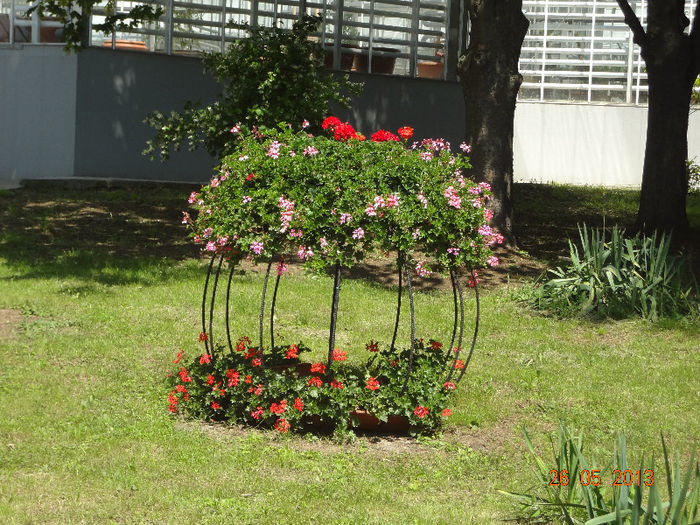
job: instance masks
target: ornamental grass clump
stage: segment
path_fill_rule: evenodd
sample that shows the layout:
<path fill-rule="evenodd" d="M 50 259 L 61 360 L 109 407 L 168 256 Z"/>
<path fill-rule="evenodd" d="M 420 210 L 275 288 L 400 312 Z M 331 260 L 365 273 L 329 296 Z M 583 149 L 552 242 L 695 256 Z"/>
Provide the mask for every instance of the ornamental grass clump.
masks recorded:
<path fill-rule="evenodd" d="M 448 399 L 463 376 L 475 346 L 477 321 L 471 348 L 462 354 L 464 312 L 459 270 L 468 274 L 470 288 L 478 285 L 477 268 L 499 264 L 490 247 L 504 239 L 487 225 L 492 215 L 486 205 L 490 196 L 489 185 L 468 180 L 467 144 L 456 155 L 443 139 L 429 139 L 408 144 L 414 130 L 404 126 L 395 133 L 380 129 L 368 140 L 349 124 L 331 116 L 322 123 L 326 136 L 294 131 L 285 124 L 274 130 L 239 128 L 240 145 L 234 154 L 225 158 L 212 182 L 188 197 L 193 209 L 182 217 L 197 244 L 212 257 L 204 288 L 201 341 L 205 347 L 194 359 L 181 367 L 172 377 L 169 410 L 190 416 L 268 426 L 282 432 L 320 422 L 339 431 L 356 423 L 355 411 L 368 412 L 385 423 L 393 416 L 405 417 L 415 433 L 432 432 L 449 416 Z M 392 343 L 367 343 L 367 360 L 361 365 L 347 365 L 348 351 L 335 347 L 335 330 L 342 269 L 353 266 L 371 252 L 396 255 L 399 268 L 399 303 Z M 327 360 L 310 364 L 299 361 L 299 354 L 307 349 L 303 343 L 279 346 L 274 343 L 274 311 L 278 285 L 292 257 L 314 270 L 333 268 L 335 275 Z M 267 265 L 260 310 L 259 342 L 255 345 L 246 336 L 233 345 L 228 322 L 230 278 L 226 295 L 226 345 L 214 343 L 212 316 L 216 286 L 224 259 L 232 268 L 244 258 Z M 450 345 L 415 336 L 411 273 L 423 278 L 435 271 L 449 272 L 454 288 L 454 325 Z M 411 339 L 406 347 L 396 343 L 403 277 L 406 281 L 411 313 Z M 270 345 L 263 345 L 263 321 L 268 280 L 273 263 L 277 271 L 270 314 Z M 211 296 L 208 327 L 206 321 L 208 292 Z"/>

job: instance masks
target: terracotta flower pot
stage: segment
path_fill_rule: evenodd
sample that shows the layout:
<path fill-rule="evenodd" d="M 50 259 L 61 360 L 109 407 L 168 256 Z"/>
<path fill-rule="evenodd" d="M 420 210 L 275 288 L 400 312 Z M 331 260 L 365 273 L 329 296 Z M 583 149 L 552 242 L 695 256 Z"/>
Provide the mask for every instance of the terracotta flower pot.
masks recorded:
<path fill-rule="evenodd" d="M 114 44 L 115 49 L 121 49 L 141 51 L 147 51 L 148 49 L 145 42 L 141 41 L 124 40 L 116 39 Z M 102 45 L 102 47 L 111 48 L 112 44 L 111 40 L 106 40 Z"/>
<path fill-rule="evenodd" d="M 363 430 L 378 430 L 380 426 L 381 422 L 378 418 L 372 415 L 368 412 L 364 410 L 354 410 L 350 412 L 350 416 L 357 418 L 358 422 L 357 426 L 352 427 L 352 422 L 349 422 L 349 426 L 356 429 Z"/>
<path fill-rule="evenodd" d="M 423 78 L 432 78 L 437 79 L 442 78 L 444 67 L 443 62 L 439 61 L 426 61 L 417 63 L 418 77 Z"/>

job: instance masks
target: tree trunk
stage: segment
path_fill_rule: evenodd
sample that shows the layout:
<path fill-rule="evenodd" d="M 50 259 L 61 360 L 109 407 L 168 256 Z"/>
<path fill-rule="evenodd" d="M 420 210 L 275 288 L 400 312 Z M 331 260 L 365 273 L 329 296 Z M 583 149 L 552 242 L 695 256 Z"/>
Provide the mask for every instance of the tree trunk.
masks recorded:
<path fill-rule="evenodd" d="M 522 45 L 529 23 L 522 11 L 522 0 L 467 0 L 471 28 L 467 53 L 459 59 L 459 68 L 465 101 L 466 141 L 472 148 L 470 157 L 475 177 L 479 180 L 488 182 L 492 186 L 493 196 L 490 206 L 494 213 L 492 223 L 503 235 L 507 244 L 514 246 L 516 241 L 513 232 L 513 205 L 511 191 L 513 180 L 513 132 L 516 97 L 523 79 L 518 70 L 518 62 Z"/>
<path fill-rule="evenodd" d="M 682 1 L 679 7 L 671 6 L 669 0 L 659 0 L 665 4 L 660 6 L 658 0 L 649 3 L 649 15 L 646 47 L 643 54 L 647 68 L 649 92 L 647 135 L 640 202 L 636 227 L 641 230 L 685 231 L 689 226 L 686 211 L 686 200 L 688 189 L 686 162 L 688 150 L 687 134 L 692 87 L 697 74 L 690 38 L 681 32 L 685 24 L 677 22 L 684 17 Z"/>
<path fill-rule="evenodd" d="M 687 133 L 692 87 L 700 69 L 700 31 L 697 27 L 700 5 L 696 6 L 694 25 L 689 34 L 683 33 L 689 22 L 684 13 L 685 0 L 648 0 L 647 27 L 645 31 L 627 0 L 617 0 L 625 16 L 625 21 L 633 31 L 635 43 L 640 46 L 642 57 L 646 63 L 649 91 L 647 133 L 640 203 L 636 223 L 637 229 L 648 232 L 655 230 L 685 232 L 689 227 L 686 211 L 686 201 L 688 189 L 686 162 L 688 150 Z"/>

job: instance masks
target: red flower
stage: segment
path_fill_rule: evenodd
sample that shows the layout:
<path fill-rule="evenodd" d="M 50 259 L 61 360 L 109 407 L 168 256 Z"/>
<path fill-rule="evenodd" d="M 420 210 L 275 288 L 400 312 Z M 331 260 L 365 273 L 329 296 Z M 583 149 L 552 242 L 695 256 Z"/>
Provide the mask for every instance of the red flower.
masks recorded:
<path fill-rule="evenodd" d="M 252 386 L 248 389 L 248 393 L 253 393 L 254 395 L 259 396 L 262 394 L 263 388 L 262 384 L 258 384 L 257 386 L 253 387 Z"/>
<path fill-rule="evenodd" d="M 280 418 L 275 422 L 274 429 L 282 433 L 286 433 L 290 428 L 290 425 L 285 418 Z"/>
<path fill-rule="evenodd" d="M 457 359 L 455 362 L 454 367 L 456 369 L 464 369 L 465 365 L 465 362 L 462 360 Z"/>
<path fill-rule="evenodd" d="M 366 380 L 366 387 L 364 388 L 371 390 L 375 391 L 375 390 L 379 389 L 379 383 L 374 377 L 370 377 L 370 378 Z"/>
<path fill-rule="evenodd" d="M 169 393 L 168 397 L 169 405 L 169 411 L 173 413 L 177 412 L 177 406 L 178 400 L 176 396 L 175 395 L 175 390 L 174 390 Z"/>
<path fill-rule="evenodd" d="M 399 137 L 388 131 L 379 129 L 380 130 L 371 135 L 371 140 L 374 142 L 395 141 L 399 141 Z"/>
<path fill-rule="evenodd" d="M 356 137 L 356 130 L 349 124 L 346 122 L 338 124 L 333 128 L 334 134 L 334 139 L 338 141 L 346 141 Z"/>
<path fill-rule="evenodd" d="M 367 344 L 366 345 L 366 349 L 371 352 L 378 352 L 379 348 L 378 347 L 378 343 L 372 340 Z"/>
<path fill-rule="evenodd" d="M 239 386 L 238 385 L 240 381 L 240 374 L 234 369 L 230 369 L 226 371 L 226 376 L 228 380 L 228 387 L 237 386 Z"/>
<path fill-rule="evenodd" d="M 254 358 L 253 360 L 252 358 L 251 364 L 253 367 L 257 367 L 262 365 L 262 360 L 259 358 Z"/>
<path fill-rule="evenodd" d="M 333 353 L 332 357 L 333 361 L 343 361 L 347 359 L 347 352 L 343 351 L 342 351 L 338 348 L 336 348 L 333 352 Z"/>
<path fill-rule="evenodd" d="M 414 130 L 413 128 L 406 126 L 405 126 L 398 129 L 398 133 L 401 138 L 405 140 L 407 140 L 412 137 Z"/>
<path fill-rule="evenodd" d="M 329 127 L 332 131 L 337 125 L 341 124 L 341 122 L 337 117 L 331 116 L 325 119 L 322 124 L 322 128 L 325 129 L 329 129 Z"/>
<path fill-rule="evenodd" d="M 314 363 L 311 365 L 311 369 L 310 369 L 312 373 L 317 373 L 324 374 L 326 366 L 324 364 L 320 363 Z"/>
<path fill-rule="evenodd" d="M 180 351 L 177 355 L 176 359 L 173 362 L 173 364 L 179 364 L 180 361 L 184 354 L 184 351 Z"/>
<path fill-rule="evenodd" d="M 208 354 L 202 354 L 199 361 L 200 364 L 207 364 L 211 362 L 211 356 Z"/>
<path fill-rule="evenodd" d="M 183 386 L 185 385 L 178 384 L 176 387 L 176 391 L 182 393 L 187 393 L 187 389 Z"/>
<path fill-rule="evenodd" d="M 428 415 L 429 411 L 428 407 L 424 407 L 419 405 L 415 409 L 413 413 L 419 418 L 423 418 Z"/>
<path fill-rule="evenodd" d="M 199 342 L 208 341 L 208 334 L 207 334 L 204 332 L 200 332 L 199 337 Z"/>
<path fill-rule="evenodd" d="M 445 382 L 444 385 L 445 389 L 449 391 L 449 390 L 453 390 L 456 389 L 456 386 L 454 382 Z"/>
<path fill-rule="evenodd" d="M 257 349 L 253 347 L 249 347 L 244 356 L 245 359 L 249 359 L 257 356 L 261 354 L 260 353 Z"/>
<path fill-rule="evenodd" d="M 320 377 L 315 376 L 311 376 L 307 382 L 307 386 L 313 386 L 318 387 L 322 386 L 323 382 L 320 378 Z"/>
<path fill-rule="evenodd" d="M 435 350 L 439 350 L 444 345 L 440 342 L 431 340 L 430 343 L 431 349 Z"/>
<path fill-rule="evenodd" d="M 215 383 L 215 377 L 210 374 L 209 374 L 206 381 L 207 384 L 212 385 Z"/>
<path fill-rule="evenodd" d="M 299 411 L 303 411 L 304 404 L 301 398 L 297 397 L 294 402 L 294 408 Z"/>
<path fill-rule="evenodd" d="M 246 375 L 245 378 L 245 383 L 250 384 L 252 383 L 252 379 L 250 375 Z"/>
<path fill-rule="evenodd" d="M 355 138 L 360 141 L 365 141 L 366 139 L 366 138 L 363 134 L 357 133 Z"/>
<path fill-rule="evenodd" d="M 281 400 L 279 404 L 277 403 L 272 403 L 270 407 L 270 412 L 280 415 L 284 413 L 286 410 L 286 400 Z"/>
<path fill-rule="evenodd" d="M 246 178 L 246 181 L 250 181 L 255 177 L 254 173 L 251 172 Z"/>
<path fill-rule="evenodd" d="M 331 380 L 330 384 L 332 388 L 334 388 L 343 389 L 344 388 L 343 383 L 335 380 Z"/>
<path fill-rule="evenodd" d="M 294 359 L 298 358 L 298 348 L 294 343 L 287 351 L 285 357 L 287 359 Z"/>
<path fill-rule="evenodd" d="M 236 351 L 240 352 L 245 351 L 246 347 L 246 345 L 250 345 L 251 341 L 247 336 L 244 336 L 237 341 L 236 346 Z"/>
<path fill-rule="evenodd" d="M 448 417 L 451 416 L 451 409 L 447 408 L 446 408 L 444 409 L 443 409 L 441 414 L 443 418 L 444 417 Z"/>
<path fill-rule="evenodd" d="M 192 380 L 188 373 L 184 367 L 181 367 L 181 371 L 179 373 L 180 378 L 183 383 L 191 382 Z"/>
<path fill-rule="evenodd" d="M 215 410 L 219 410 L 221 408 L 219 404 L 214 401 L 212 401 L 211 406 L 211 408 Z"/>
<path fill-rule="evenodd" d="M 397 359 L 395 359 L 390 361 L 390 365 L 393 367 L 397 367 L 399 363 L 399 360 Z"/>
<path fill-rule="evenodd" d="M 254 419 L 258 420 L 263 415 L 264 411 L 264 409 L 260 406 L 258 406 L 255 410 L 251 412 L 251 417 Z"/>
<path fill-rule="evenodd" d="M 477 271 L 473 271 L 473 277 L 471 274 L 469 277 L 469 281 L 468 285 L 471 289 L 472 288 L 479 283 Z"/>

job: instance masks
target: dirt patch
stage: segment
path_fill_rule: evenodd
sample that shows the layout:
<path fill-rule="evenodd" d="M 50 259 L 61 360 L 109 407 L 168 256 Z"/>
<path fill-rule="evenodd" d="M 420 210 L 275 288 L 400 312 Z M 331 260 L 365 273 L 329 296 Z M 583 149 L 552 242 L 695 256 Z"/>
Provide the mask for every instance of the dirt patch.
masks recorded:
<path fill-rule="evenodd" d="M 10 309 L 0 309 L 0 339 L 4 340 L 17 339 L 17 330 L 23 319 L 22 313 L 18 310 Z"/>

